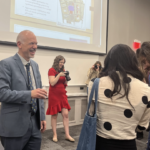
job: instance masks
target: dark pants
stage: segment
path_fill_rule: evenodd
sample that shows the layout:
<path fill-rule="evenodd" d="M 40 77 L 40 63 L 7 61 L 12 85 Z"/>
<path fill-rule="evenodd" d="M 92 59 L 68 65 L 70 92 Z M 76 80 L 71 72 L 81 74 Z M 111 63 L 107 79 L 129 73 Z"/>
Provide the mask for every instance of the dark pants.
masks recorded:
<path fill-rule="evenodd" d="M 147 149 L 145 150 L 150 150 L 150 131 L 149 134 L 148 140 Z"/>
<path fill-rule="evenodd" d="M 100 137 L 97 135 L 96 142 L 96 150 L 137 150 L 136 145 L 135 139 L 131 140 L 119 140 L 107 139 Z"/>
<path fill-rule="evenodd" d="M 41 133 L 38 127 L 36 115 L 32 116 L 31 115 L 31 119 L 30 122 L 29 127 L 26 133 L 23 137 L 16 137 L 12 138 L 6 137 L 1 137 L 1 141 L 4 148 L 4 150 L 40 150 L 41 144 Z"/>

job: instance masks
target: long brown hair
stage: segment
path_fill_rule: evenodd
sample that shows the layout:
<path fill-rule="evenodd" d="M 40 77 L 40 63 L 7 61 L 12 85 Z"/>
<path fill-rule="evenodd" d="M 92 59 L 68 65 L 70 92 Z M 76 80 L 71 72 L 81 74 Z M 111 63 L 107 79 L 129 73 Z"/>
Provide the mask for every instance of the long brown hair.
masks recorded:
<path fill-rule="evenodd" d="M 59 63 L 62 59 L 63 60 L 66 62 L 65 58 L 63 56 L 59 55 L 55 57 L 57 58 L 54 59 L 54 64 L 53 62 L 52 68 L 54 68 L 57 72 L 62 71 L 64 71 L 64 65 L 60 70 L 59 67 Z"/>
<path fill-rule="evenodd" d="M 100 61 L 96 61 L 94 65 L 94 66 L 98 64 L 100 65 L 99 70 L 100 72 L 102 70 L 102 66 Z M 96 71 L 95 67 L 94 68 Z"/>

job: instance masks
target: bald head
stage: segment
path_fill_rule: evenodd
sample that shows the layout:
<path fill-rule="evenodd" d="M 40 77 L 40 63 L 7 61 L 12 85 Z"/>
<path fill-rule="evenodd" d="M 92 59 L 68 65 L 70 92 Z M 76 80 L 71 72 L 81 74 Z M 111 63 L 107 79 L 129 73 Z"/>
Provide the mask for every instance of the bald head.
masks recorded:
<path fill-rule="evenodd" d="M 34 33 L 28 30 L 23 30 L 25 31 L 20 32 L 17 37 L 16 42 L 21 42 L 22 43 L 30 37 L 33 36 L 35 36 Z"/>
<path fill-rule="evenodd" d="M 30 30 L 26 30 L 21 32 L 18 34 L 17 40 L 16 38 L 17 45 L 19 49 L 18 53 L 25 59 L 28 61 L 31 59 L 29 58 L 33 58 L 35 54 L 37 47 L 37 41 L 36 37 L 33 32 L 29 31 Z"/>

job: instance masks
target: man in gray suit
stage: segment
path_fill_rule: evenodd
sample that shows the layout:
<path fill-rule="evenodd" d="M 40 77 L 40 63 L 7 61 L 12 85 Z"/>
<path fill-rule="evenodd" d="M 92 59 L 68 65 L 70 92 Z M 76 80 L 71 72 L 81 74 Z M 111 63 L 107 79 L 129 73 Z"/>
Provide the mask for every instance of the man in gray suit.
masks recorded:
<path fill-rule="evenodd" d="M 20 33 L 17 38 L 17 44 L 19 51 L 15 56 L 0 61 L 0 100 L 1 104 L 0 117 L 0 133 L 2 145 L 3 145 L 5 150 L 40 150 L 41 144 L 41 132 L 44 132 L 46 128 L 44 105 L 43 99 L 47 96 L 47 92 L 42 89 L 41 78 L 39 70 L 37 63 L 30 59 L 34 57 L 37 47 L 37 43 L 36 36 L 30 31 L 25 30 Z"/>

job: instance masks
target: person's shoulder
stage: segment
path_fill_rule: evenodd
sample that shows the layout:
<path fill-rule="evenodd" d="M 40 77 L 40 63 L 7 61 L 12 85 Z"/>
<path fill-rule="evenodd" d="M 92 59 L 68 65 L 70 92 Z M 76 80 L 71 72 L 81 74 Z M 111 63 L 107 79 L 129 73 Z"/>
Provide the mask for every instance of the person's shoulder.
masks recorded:
<path fill-rule="evenodd" d="M 48 70 L 50 71 L 56 71 L 53 67 Z"/>
<path fill-rule="evenodd" d="M 38 63 L 31 59 L 30 62 L 35 65 L 38 66 Z"/>
<path fill-rule="evenodd" d="M 147 97 L 148 101 L 150 101 L 150 89 L 149 85 L 137 79 L 136 82 L 136 84 L 133 84 L 132 88 L 133 86 L 135 90 L 139 92 L 137 93 L 141 93 L 142 95 Z"/>
<path fill-rule="evenodd" d="M 50 68 L 48 72 L 49 77 L 50 76 L 53 76 L 57 74 L 56 70 L 54 68 Z"/>
<path fill-rule="evenodd" d="M 49 69 L 49 72 L 53 72 L 56 73 L 56 71 L 53 67 Z"/>
<path fill-rule="evenodd" d="M 6 58 L 0 61 L 1 64 L 12 64 L 13 60 L 14 62 L 13 56 Z"/>
<path fill-rule="evenodd" d="M 88 69 L 93 72 L 95 72 L 97 71 L 93 68 Z"/>
<path fill-rule="evenodd" d="M 138 79 L 129 75 L 127 76 L 129 77 L 127 77 L 131 84 L 132 83 L 136 85 L 137 86 L 139 86 L 142 87 L 140 86 L 145 87 L 147 88 L 148 84 L 145 83 L 145 82 Z"/>
<path fill-rule="evenodd" d="M 15 60 L 13 58 L 15 57 L 12 56 L 7 58 L 6 58 L 0 61 L 10 62 L 8 61 Z"/>

